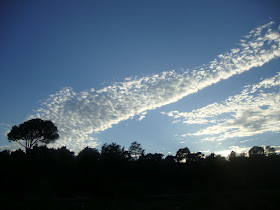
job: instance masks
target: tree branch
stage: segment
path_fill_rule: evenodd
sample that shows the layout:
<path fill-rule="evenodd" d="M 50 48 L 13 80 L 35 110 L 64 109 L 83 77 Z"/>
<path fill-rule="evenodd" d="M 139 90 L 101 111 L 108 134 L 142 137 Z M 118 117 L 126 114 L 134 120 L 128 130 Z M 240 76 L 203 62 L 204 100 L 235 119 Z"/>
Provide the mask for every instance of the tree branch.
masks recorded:
<path fill-rule="evenodd" d="M 25 148 L 27 147 L 25 146 L 18 141 L 15 141 L 18 143 Z"/>
<path fill-rule="evenodd" d="M 33 143 L 32 142 L 30 147 L 34 146 L 39 140 L 38 138 L 37 141 L 36 139 Z"/>

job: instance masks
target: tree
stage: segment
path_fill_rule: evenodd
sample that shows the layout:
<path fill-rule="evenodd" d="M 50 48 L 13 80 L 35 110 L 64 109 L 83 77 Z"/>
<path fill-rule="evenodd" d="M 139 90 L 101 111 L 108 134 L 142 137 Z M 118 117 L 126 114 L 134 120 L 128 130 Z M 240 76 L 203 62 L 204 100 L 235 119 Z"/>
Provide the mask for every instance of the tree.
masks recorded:
<path fill-rule="evenodd" d="M 214 162 L 217 156 L 215 153 L 212 153 L 206 157 L 206 160 L 209 162 L 207 163 L 211 162 Z"/>
<path fill-rule="evenodd" d="M 178 163 L 179 162 L 183 162 L 181 161 L 186 160 L 187 157 L 190 152 L 190 150 L 186 147 L 184 148 L 182 148 L 178 150 L 175 156 Z"/>
<path fill-rule="evenodd" d="M 239 157 L 246 158 L 246 154 L 247 153 L 243 152 L 239 154 Z"/>
<path fill-rule="evenodd" d="M 31 154 L 32 158 L 36 159 L 45 160 L 56 159 L 57 157 L 57 150 L 52 148 L 52 149 L 46 147 L 48 146 L 44 145 L 39 147 L 38 146 L 34 146 L 32 149 L 32 153 L 31 150 L 29 154 L 30 156 Z"/>
<path fill-rule="evenodd" d="M 105 143 L 102 147 L 101 149 L 101 153 L 100 158 L 102 160 L 118 160 L 124 158 L 124 149 L 121 148 L 121 146 L 114 143 L 109 144 L 109 145 Z"/>
<path fill-rule="evenodd" d="M 130 146 L 128 152 L 129 150 L 129 153 L 134 160 L 140 159 L 138 158 L 143 155 L 144 155 L 144 151 L 146 150 L 142 149 L 141 144 L 140 144 L 135 141 L 136 142 L 132 142 Z"/>
<path fill-rule="evenodd" d="M 255 146 L 251 148 L 248 153 L 249 153 L 249 157 L 259 156 L 263 156 L 264 154 L 264 148 L 263 147 Z"/>
<path fill-rule="evenodd" d="M 232 161 L 233 161 L 237 156 L 235 151 L 231 151 L 231 152 L 228 157 L 229 160 Z"/>
<path fill-rule="evenodd" d="M 98 160 L 100 156 L 100 154 L 98 150 L 94 148 L 87 147 L 85 148 L 81 151 L 79 153 L 77 157 L 78 161 L 83 162 L 92 162 Z"/>
<path fill-rule="evenodd" d="M 17 126 L 13 126 L 11 131 L 9 132 L 7 136 L 9 141 L 13 141 L 18 143 L 26 149 L 26 151 L 27 151 L 39 143 L 42 143 L 47 144 L 53 142 L 59 138 L 59 134 L 58 133 L 57 128 L 52 122 L 48 120 L 44 120 L 37 118 L 36 119 L 32 119 L 25 122 Z"/>
<path fill-rule="evenodd" d="M 156 163 L 162 160 L 162 158 L 164 155 L 160 153 L 156 153 L 152 154 L 153 153 L 148 153 L 148 154 L 142 157 L 141 156 L 141 160 L 148 161 L 148 162 L 152 162 Z"/>
<path fill-rule="evenodd" d="M 276 149 L 275 148 L 270 146 L 266 146 L 265 148 L 265 152 L 267 156 L 275 155 L 276 153 Z"/>
<path fill-rule="evenodd" d="M 165 162 L 166 162 L 170 164 L 174 164 L 176 159 L 176 157 L 172 155 L 168 155 L 167 157 L 166 155 Z"/>
<path fill-rule="evenodd" d="M 25 154 L 23 150 L 19 149 L 15 151 L 13 151 L 11 152 L 11 156 L 16 159 L 20 159 L 23 160 L 26 154 Z"/>
<path fill-rule="evenodd" d="M 187 162 L 191 164 L 191 163 L 199 161 L 205 158 L 203 153 L 199 152 L 195 152 L 197 153 L 190 153 L 188 154 L 186 160 L 187 158 Z"/>

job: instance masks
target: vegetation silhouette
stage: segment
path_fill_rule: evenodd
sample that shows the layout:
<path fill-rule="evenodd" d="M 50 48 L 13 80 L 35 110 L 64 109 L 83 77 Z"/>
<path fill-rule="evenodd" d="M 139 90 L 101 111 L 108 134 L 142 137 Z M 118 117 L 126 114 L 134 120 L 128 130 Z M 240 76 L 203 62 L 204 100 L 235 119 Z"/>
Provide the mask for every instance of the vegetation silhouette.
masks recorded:
<path fill-rule="evenodd" d="M 263 147 L 256 146 L 252 147 L 249 151 L 250 152 L 248 152 L 250 157 L 261 156 L 265 155 L 264 154 L 264 148 Z"/>
<path fill-rule="evenodd" d="M 39 119 L 40 118 L 35 118 L 37 119 L 32 119 L 25 122 L 17 126 L 13 126 L 11 131 L 9 132 L 7 136 L 9 141 L 13 141 L 18 143 L 26 149 L 26 151 L 32 148 L 34 146 L 39 144 L 37 143 L 42 143 L 47 144 L 53 142 L 59 138 L 58 130 L 57 129 L 51 121 Z"/>
<path fill-rule="evenodd" d="M 280 156 L 276 153 L 265 153 L 260 156 L 240 156 L 233 151 L 227 159 L 219 155 L 211 154 L 205 157 L 201 152 L 190 153 L 185 157 L 185 161 L 180 161 L 174 156 L 169 155 L 164 159 L 162 154 L 142 153 L 138 159 L 131 158 L 134 154 L 117 144 L 103 144 L 100 153 L 97 149 L 87 147 L 81 151 L 76 156 L 65 147 L 55 149 L 44 146 L 34 146 L 27 154 L 23 150 L 9 151 L 5 150 L 0 152 L 0 162 L 2 170 L 1 180 L 5 180 L 1 186 L 1 196 L 18 200 L 25 198 L 35 199 L 55 199 L 63 197 L 80 198 L 84 197 L 99 200 L 107 199 L 116 201 L 136 199 L 149 202 L 154 199 L 164 201 L 159 195 L 176 196 L 192 195 L 189 202 L 199 206 L 195 200 L 199 198 L 211 203 L 209 199 L 218 199 L 209 196 L 215 194 L 230 199 L 223 193 L 232 193 L 236 200 L 242 199 L 241 194 L 249 191 L 259 197 L 258 193 L 267 192 L 274 196 L 273 192 L 279 193 L 280 188 L 279 173 Z M 110 207 L 100 203 L 100 209 Z M 184 204 L 186 198 L 181 197 Z M 270 200 L 271 206 L 275 200 Z M 243 206 L 245 201 L 239 201 Z M 183 148 L 177 151 L 187 150 Z"/>
<path fill-rule="evenodd" d="M 55 149 L 36 145 L 34 139 L 25 146 L 28 151 L 19 150 L 13 151 L 4 150 L 0 152 L 1 178 L 2 182 L 0 192 L 5 209 L 12 207 L 16 209 L 38 209 L 38 202 L 45 202 L 46 206 L 41 206 L 40 209 L 81 209 L 84 204 L 84 209 L 173 209 L 179 206 L 182 210 L 191 208 L 198 209 L 269 209 L 278 203 L 277 197 L 280 191 L 280 156 L 272 146 L 263 147 L 255 146 L 249 150 L 248 155 L 240 154 L 232 151 L 227 158 L 212 153 L 206 157 L 200 152 L 191 152 L 187 147 L 178 149 L 175 156 L 169 155 L 165 158 L 161 153 L 150 153 L 146 154 L 140 143 L 132 142 L 128 149 L 115 143 L 103 144 L 100 151 L 95 148 L 86 147 L 76 155 L 65 147 Z M 13 132 L 15 141 L 20 138 L 15 135 L 15 128 Z M 58 203 L 59 199 L 65 199 L 64 202 Z M 31 141 L 28 137 L 20 139 Z M 38 141 L 45 138 L 41 137 Z M 253 201 L 257 198 L 258 202 Z"/>
<path fill-rule="evenodd" d="M 132 142 L 128 150 L 128 151 L 130 155 L 133 160 L 138 160 L 141 156 L 145 156 L 144 155 L 145 150 L 143 148 L 142 150 L 141 144 L 140 144 L 135 141 L 133 142 Z"/>
<path fill-rule="evenodd" d="M 190 152 L 190 150 L 186 147 L 184 148 L 182 148 L 178 150 L 175 157 L 176 157 L 176 161 L 178 161 L 178 162 L 186 160 L 187 157 Z"/>

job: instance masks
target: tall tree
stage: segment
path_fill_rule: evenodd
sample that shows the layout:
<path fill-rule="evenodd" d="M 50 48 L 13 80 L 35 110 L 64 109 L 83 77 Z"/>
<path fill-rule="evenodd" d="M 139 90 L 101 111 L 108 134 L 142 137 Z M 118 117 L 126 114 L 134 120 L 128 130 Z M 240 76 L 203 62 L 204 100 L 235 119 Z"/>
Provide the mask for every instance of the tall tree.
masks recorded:
<path fill-rule="evenodd" d="M 142 149 L 142 148 L 140 143 L 138 143 L 135 141 L 136 142 L 132 142 L 130 146 L 128 152 L 129 150 L 129 153 L 134 160 L 140 159 L 138 158 L 143 155 L 144 155 L 144 151 L 146 150 Z"/>
<path fill-rule="evenodd" d="M 182 161 L 186 160 L 187 157 L 190 152 L 190 150 L 186 147 L 184 148 L 182 148 L 178 150 L 175 157 L 176 157 L 176 161 L 178 162 L 182 162 Z"/>
<path fill-rule="evenodd" d="M 228 157 L 229 160 L 232 161 L 233 161 L 237 156 L 235 151 L 231 151 L 231 152 Z"/>
<path fill-rule="evenodd" d="M 195 152 L 197 153 L 189 153 L 187 156 L 186 161 L 191 164 L 195 162 L 199 162 L 198 161 L 203 159 L 205 158 L 204 154 L 200 152 Z"/>
<path fill-rule="evenodd" d="M 275 148 L 270 146 L 266 146 L 265 148 L 265 152 L 267 156 L 275 155 L 276 153 L 276 149 Z"/>
<path fill-rule="evenodd" d="M 124 149 L 121 148 L 121 146 L 115 143 L 113 143 L 109 144 L 109 145 L 105 143 L 102 147 L 101 149 L 101 153 L 100 158 L 102 160 L 119 160 L 125 158 Z"/>
<path fill-rule="evenodd" d="M 25 122 L 17 126 L 17 125 L 13 126 L 11 131 L 7 134 L 8 138 L 9 141 L 13 141 L 18 143 L 24 147 L 26 151 L 30 149 L 39 143 L 47 144 L 53 142 L 59 138 L 59 136 L 57 128 L 52 122 L 48 120 L 44 120 L 37 118 L 36 119 L 32 119 Z"/>
<path fill-rule="evenodd" d="M 174 164 L 176 160 L 176 157 L 172 155 L 168 155 L 167 157 L 166 155 L 165 161 L 170 164 Z"/>
<path fill-rule="evenodd" d="M 264 148 L 259 146 L 255 146 L 253 147 L 248 151 L 249 155 L 249 157 L 259 156 L 263 156 L 264 154 Z"/>
<path fill-rule="evenodd" d="M 98 160 L 100 156 L 100 154 L 98 150 L 94 148 L 87 147 L 85 148 L 81 151 L 79 153 L 77 156 L 77 159 L 81 162 L 90 162 Z"/>

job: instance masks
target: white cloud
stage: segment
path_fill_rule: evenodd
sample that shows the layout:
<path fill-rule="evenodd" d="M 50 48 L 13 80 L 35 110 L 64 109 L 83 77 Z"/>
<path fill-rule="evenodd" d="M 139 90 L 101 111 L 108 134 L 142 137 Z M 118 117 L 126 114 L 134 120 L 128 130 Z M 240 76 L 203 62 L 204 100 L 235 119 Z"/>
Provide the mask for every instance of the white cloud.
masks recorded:
<path fill-rule="evenodd" d="M 272 30 L 273 23 L 269 23 L 254 30 L 250 33 L 250 37 L 242 42 L 240 48 L 234 49 L 229 52 L 219 56 L 208 65 L 204 65 L 199 69 L 191 71 L 184 71 L 178 72 L 172 71 L 164 72 L 140 78 L 130 78 L 99 90 L 90 89 L 90 90 L 77 93 L 71 88 L 65 88 L 55 94 L 50 96 L 45 102 L 42 108 L 37 111 L 38 112 L 29 118 L 38 117 L 52 120 L 58 127 L 62 138 L 58 141 L 57 145 L 66 145 L 71 149 L 78 150 L 87 145 L 91 146 L 95 146 L 99 143 L 90 137 L 91 133 L 103 131 L 122 121 L 126 120 L 145 112 L 175 102 L 188 95 L 196 92 L 223 79 L 227 79 L 233 75 L 247 71 L 254 67 L 261 66 L 271 60 L 280 56 L 279 42 L 279 29 Z M 143 119 L 144 115 L 140 115 L 140 119 Z"/>
<path fill-rule="evenodd" d="M 148 113 L 146 112 L 144 112 L 140 114 L 138 121 L 140 121 L 144 119 L 146 114 Z"/>
<path fill-rule="evenodd" d="M 277 73 L 274 77 L 266 79 L 255 85 L 248 86 L 239 94 L 229 98 L 221 103 L 214 103 L 199 109 L 188 112 L 181 113 L 176 110 L 166 114 L 176 120 L 181 119 L 182 123 L 193 124 L 207 124 L 207 127 L 196 132 L 182 135 L 183 136 L 206 136 L 203 140 L 215 141 L 238 137 L 252 136 L 257 134 L 261 134 L 265 132 L 280 132 L 280 73 Z"/>
<path fill-rule="evenodd" d="M 10 151 L 14 151 L 20 149 L 24 150 L 19 144 L 13 143 L 9 143 L 11 144 L 5 145 L 0 146 L 0 151 L 9 150 Z"/>

